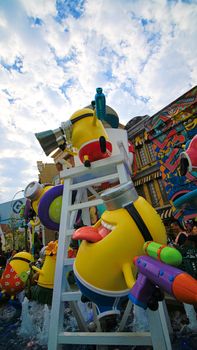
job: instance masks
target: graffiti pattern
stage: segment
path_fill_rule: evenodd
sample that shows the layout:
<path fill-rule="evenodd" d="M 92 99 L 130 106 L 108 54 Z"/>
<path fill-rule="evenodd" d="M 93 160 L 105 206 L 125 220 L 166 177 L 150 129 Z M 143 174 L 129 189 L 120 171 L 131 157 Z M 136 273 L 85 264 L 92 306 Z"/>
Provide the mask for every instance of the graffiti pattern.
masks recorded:
<path fill-rule="evenodd" d="M 185 176 L 180 176 L 180 155 L 184 150 L 185 145 L 197 134 L 197 87 L 195 87 L 148 120 L 147 124 L 145 126 L 149 139 L 153 142 L 153 146 L 156 154 L 157 160 L 160 165 L 160 169 L 164 183 L 168 198 L 173 206 L 173 214 L 177 219 L 184 220 L 197 216 L 197 206 L 191 204 L 188 208 L 188 205 L 183 205 L 182 208 L 176 208 L 175 203 L 176 203 L 176 199 L 190 192 L 197 190 L 197 177 L 195 172 L 191 173 L 187 172 Z"/>

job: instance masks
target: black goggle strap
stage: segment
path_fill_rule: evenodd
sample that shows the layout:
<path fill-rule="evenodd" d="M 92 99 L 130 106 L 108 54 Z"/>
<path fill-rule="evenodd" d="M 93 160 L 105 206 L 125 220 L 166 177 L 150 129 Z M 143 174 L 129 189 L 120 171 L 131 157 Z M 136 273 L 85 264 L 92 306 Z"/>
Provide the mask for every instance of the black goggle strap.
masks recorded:
<path fill-rule="evenodd" d="M 86 117 L 94 116 L 94 114 L 92 113 L 87 113 L 85 114 L 84 114 L 75 118 L 70 120 L 72 124 L 73 124 L 78 121 Z"/>
<path fill-rule="evenodd" d="M 149 230 L 143 220 L 139 213 L 136 209 L 133 203 L 130 203 L 123 208 L 126 209 L 130 216 L 132 217 L 141 233 L 145 241 L 153 241 L 153 239 Z"/>
<path fill-rule="evenodd" d="M 28 263 L 32 262 L 28 259 L 20 257 L 14 257 L 9 261 L 17 260 L 22 261 L 24 261 Z"/>

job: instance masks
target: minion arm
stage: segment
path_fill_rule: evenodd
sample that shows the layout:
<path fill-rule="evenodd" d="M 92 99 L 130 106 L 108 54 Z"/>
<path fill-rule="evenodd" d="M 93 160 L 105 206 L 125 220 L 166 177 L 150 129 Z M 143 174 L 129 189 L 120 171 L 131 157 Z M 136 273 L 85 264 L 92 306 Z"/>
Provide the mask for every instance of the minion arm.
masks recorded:
<path fill-rule="evenodd" d="M 43 274 L 43 271 L 35 266 L 33 264 L 32 269 L 34 270 L 40 274 Z"/>
<path fill-rule="evenodd" d="M 131 265 L 130 263 L 125 263 L 122 268 L 122 270 L 124 275 L 125 281 L 129 289 L 131 289 L 134 285 L 136 281 L 135 280 L 132 272 Z"/>
<path fill-rule="evenodd" d="M 93 115 L 93 125 L 96 126 L 98 119 L 96 114 L 96 110 L 94 110 Z"/>

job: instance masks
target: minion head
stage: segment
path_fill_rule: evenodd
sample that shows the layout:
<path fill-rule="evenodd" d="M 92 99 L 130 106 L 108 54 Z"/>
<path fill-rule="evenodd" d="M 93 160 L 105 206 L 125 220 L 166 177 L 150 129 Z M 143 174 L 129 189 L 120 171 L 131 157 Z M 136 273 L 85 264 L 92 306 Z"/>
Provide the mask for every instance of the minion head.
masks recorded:
<path fill-rule="evenodd" d="M 111 218 L 114 214 L 114 213 L 118 214 L 117 211 L 121 211 L 121 216 L 126 215 L 124 226 L 126 226 L 125 222 L 128 222 L 128 226 L 134 228 L 135 233 L 131 234 L 136 237 L 136 239 L 147 241 L 159 240 L 163 241 L 166 237 L 165 229 L 163 224 L 159 216 L 153 207 L 142 197 L 138 196 L 137 192 L 132 182 L 130 181 L 126 183 L 115 187 L 105 191 L 101 196 L 105 204 L 107 211 L 103 214 L 102 218 L 107 218 L 110 214 Z M 117 226 L 122 225 L 122 220 L 118 220 Z"/>
<path fill-rule="evenodd" d="M 88 128 L 92 126 L 95 116 L 93 110 L 89 108 L 85 108 L 79 110 L 72 114 L 69 120 L 61 123 L 61 128 L 66 136 L 66 138 L 67 150 L 72 149 L 72 150 L 79 149 L 82 143 L 87 141 L 86 139 L 86 135 Z"/>
<path fill-rule="evenodd" d="M 16 254 L 15 254 L 11 260 L 10 259 L 10 264 L 16 273 L 19 275 L 23 272 L 29 270 L 29 263 L 33 262 L 34 260 L 33 256 L 30 253 L 26 252 L 20 252 Z"/>
<path fill-rule="evenodd" d="M 41 196 L 43 189 L 43 185 L 42 185 L 36 181 L 32 181 L 32 182 L 28 184 L 24 191 L 25 197 L 30 200 L 32 201 L 37 199 Z"/>
<path fill-rule="evenodd" d="M 94 117 L 94 113 L 92 109 L 88 108 L 84 108 L 84 109 L 79 110 L 72 114 L 70 118 L 71 123 L 74 124 L 79 121 L 85 118 L 90 117 Z"/>
<path fill-rule="evenodd" d="M 106 140 L 108 140 L 108 136 L 102 123 L 96 116 L 93 110 L 89 108 L 85 108 L 75 112 L 75 113 L 71 115 L 70 120 L 70 121 L 72 125 L 72 143 L 73 147 L 79 150 L 80 150 L 82 146 L 94 140 L 98 140 L 101 136 L 105 137 Z"/>
<path fill-rule="evenodd" d="M 91 242 L 99 242 L 99 246 L 104 245 L 104 240 L 108 246 L 108 244 L 113 241 L 122 242 L 126 251 L 128 247 L 129 251 L 134 250 L 135 255 L 138 253 L 131 246 L 127 247 L 124 242 L 137 243 L 141 250 L 145 241 L 156 241 L 162 243 L 166 243 L 166 235 L 165 228 L 160 217 L 153 207 L 142 197 L 138 196 L 137 192 L 132 182 L 131 181 L 106 190 L 101 195 L 101 196 L 107 209 L 102 215 L 100 220 L 93 226 L 94 230 L 86 229 L 85 227 L 76 231 L 73 236 L 74 239 L 85 239 L 91 246 Z M 92 233 L 94 237 L 91 239 Z M 115 247 L 118 244 L 114 244 Z"/>
<path fill-rule="evenodd" d="M 50 188 L 54 187 L 49 185 L 43 184 L 38 183 L 40 182 L 34 181 L 30 183 L 29 183 L 25 189 L 24 194 L 26 198 L 32 201 L 32 206 L 37 215 L 38 213 L 38 208 L 41 197 L 45 194 L 43 193 L 47 192 Z"/>

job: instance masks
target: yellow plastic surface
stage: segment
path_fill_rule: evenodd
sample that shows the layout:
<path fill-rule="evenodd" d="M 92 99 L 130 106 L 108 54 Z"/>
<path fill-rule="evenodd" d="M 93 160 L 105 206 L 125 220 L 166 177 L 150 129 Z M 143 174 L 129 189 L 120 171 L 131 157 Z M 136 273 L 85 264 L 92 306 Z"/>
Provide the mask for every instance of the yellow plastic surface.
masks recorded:
<path fill-rule="evenodd" d="M 131 286 L 135 280 L 136 272 L 133 262 L 133 258 L 137 255 L 144 255 L 143 251 L 144 239 L 133 219 L 125 209 L 121 208 L 113 211 L 106 211 L 103 213 L 101 218 L 106 223 L 115 227 L 105 238 L 95 243 L 90 243 L 86 241 L 81 242 L 75 262 L 75 268 L 80 277 L 88 283 L 98 289 L 117 292 L 131 288 Z M 135 207 L 138 211 L 151 233 L 153 240 L 162 244 L 166 244 L 167 240 L 165 229 L 160 217 L 155 210 L 143 197 L 139 197 L 134 203 Z M 94 226 L 95 227 L 99 227 L 101 219 Z"/>

